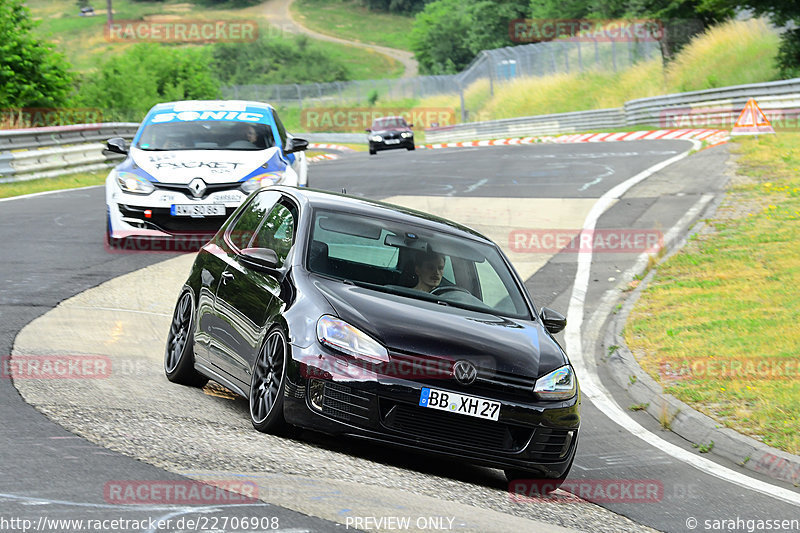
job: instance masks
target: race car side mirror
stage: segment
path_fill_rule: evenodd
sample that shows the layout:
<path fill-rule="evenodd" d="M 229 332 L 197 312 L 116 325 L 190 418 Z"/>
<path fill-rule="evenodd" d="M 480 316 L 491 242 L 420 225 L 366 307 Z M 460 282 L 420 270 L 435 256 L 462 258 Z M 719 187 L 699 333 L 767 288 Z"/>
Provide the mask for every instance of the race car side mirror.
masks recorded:
<path fill-rule="evenodd" d="M 118 137 L 107 140 L 106 147 L 108 151 L 125 155 L 127 155 L 129 150 L 128 149 L 126 141 L 122 137 Z"/>
<path fill-rule="evenodd" d="M 307 149 L 309 144 L 307 140 L 299 138 L 292 138 L 287 141 L 285 152 L 288 153 L 303 151 Z"/>

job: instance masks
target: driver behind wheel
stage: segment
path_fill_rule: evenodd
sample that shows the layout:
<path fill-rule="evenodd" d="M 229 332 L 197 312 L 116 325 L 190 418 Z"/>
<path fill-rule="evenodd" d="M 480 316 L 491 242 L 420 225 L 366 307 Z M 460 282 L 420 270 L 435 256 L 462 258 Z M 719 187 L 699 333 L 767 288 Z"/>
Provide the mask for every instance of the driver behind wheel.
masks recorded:
<path fill-rule="evenodd" d="M 445 266 L 445 259 L 443 255 L 433 252 L 420 252 L 415 256 L 414 265 L 414 270 L 417 277 L 418 281 L 414 289 L 426 292 L 431 292 L 441 283 Z"/>

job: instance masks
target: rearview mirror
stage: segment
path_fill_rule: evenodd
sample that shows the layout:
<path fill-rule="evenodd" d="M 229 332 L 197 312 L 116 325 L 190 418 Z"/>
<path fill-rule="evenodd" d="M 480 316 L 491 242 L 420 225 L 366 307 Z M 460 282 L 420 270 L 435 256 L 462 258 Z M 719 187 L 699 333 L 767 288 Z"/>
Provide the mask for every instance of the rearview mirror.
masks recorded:
<path fill-rule="evenodd" d="M 279 262 L 277 254 L 274 250 L 266 248 L 246 248 L 241 251 L 241 259 L 249 266 L 259 269 L 273 270 L 277 269 Z"/>
<path fill-rule="evenodd" d="M 540 317 L 544 326 L 552 335 L 560 332 L 566 327 L 567 321 L 565 316 L 547 307 L 543 307 L 540 313 Z"/>
<path fill-rule="evenodd" d="M 106 147 L 108 151 L 125 155 L 129 154 L 128 153 L 128 149 L 126 141 L 122 137 L 118 137 L 107 140 Z"/>

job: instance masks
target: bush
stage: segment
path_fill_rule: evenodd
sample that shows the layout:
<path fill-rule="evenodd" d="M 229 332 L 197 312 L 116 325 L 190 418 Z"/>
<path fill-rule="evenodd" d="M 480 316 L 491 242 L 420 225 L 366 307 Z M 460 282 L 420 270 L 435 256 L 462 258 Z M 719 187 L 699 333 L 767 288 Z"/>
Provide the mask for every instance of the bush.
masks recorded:
<path fill-rule="evenodd" d="M 220 97 L 220 81 L 212 74 L 211 57 L 208 48 L 182 48 L 143 42 L 134 46 L 121 55 L 113 57 L 103 64 L 98 72 L 86 75 L 81 84 L 75 99 L 78 106 L 97 107 L 103 110 L 105 120 L 140 120 L 152 106 L 159 102 L 192 99 L 216 99 Z"/>
<path fill-rule="evenodd" d="M 244 43 L 223 43 L 213 46 L 213 60 L 214 70 L 224 84 L 240 85 L 251 84 L 280 84 L 343 81 L 349 79 L 349 73 L 346 67 L 333 55 L 311 44 L 306 36 L 298 36 L 292 40 L 262 35 L 256 41 Z"/>
<path fill-rule="evenodd" d="M 63 105 L 72 89 L 72 75 L 68 72 L 69 67 L 61 54 L 55 52 L 52 44 L 35 38 L 31 32 L 34 26 L 28 10 L 20 0 L 0 0 L 0 109 L 9 109 L 27 107 L 57 107 Z"/>

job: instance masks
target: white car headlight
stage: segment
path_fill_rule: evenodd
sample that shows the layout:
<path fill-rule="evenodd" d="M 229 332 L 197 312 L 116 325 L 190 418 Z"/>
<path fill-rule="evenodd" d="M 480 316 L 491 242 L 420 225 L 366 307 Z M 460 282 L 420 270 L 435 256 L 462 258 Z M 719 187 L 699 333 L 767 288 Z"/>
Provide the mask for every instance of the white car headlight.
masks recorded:
<path fill-rule="evenodd" d="M 571 366 L 567 365 L 559 368 L 537 379 L 533 391 L 536 394 L 542 399 L 547 400 L 564 400 L 572 398 L 576 394 L 577 388 L 577 384 L 575 376 Z"/>
<path fill-rule="evenodd" d="M 378 135 L 372 135 L 374 136 L 370 136 L 370 140 L 374 142 L 380 142 L 383 140 L 382 136 Z"/>
<path fill-rule="evenodd" d="M 144 195 L 149 194 L 155 190 L 155 188 L 149 180 L 130 172 L 118 171 L 116 174 L 116 180 L 119 186 L 124 192 Z"/>
<path fill-rule="evenodd" d="M 286 173 L 279 171 L 275 172 L 269 172 L 255 176 L 242 183 L 241 188 L 245 193 L 250 193 L 264 186 L 276 185 L 283 182 Z"/>
<path fill-rule="evenodd" d="M 401 137 L 406 138 L 412 137 L 413 133 L 409 132 L 402 132 L 401 135 Z"/>
<path fill-rule="evenodd" d="M 324 315 L 317 321 L 317 337 L 322 344 L 344 353 L 355 357 L 364 358 L 374 362 L 389 362 L 388 350 L 379 343 L 363 332 L 348 323 L 329 315 Z"/>

